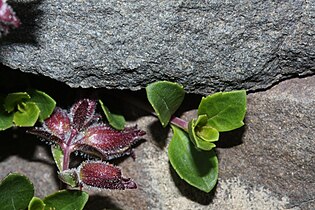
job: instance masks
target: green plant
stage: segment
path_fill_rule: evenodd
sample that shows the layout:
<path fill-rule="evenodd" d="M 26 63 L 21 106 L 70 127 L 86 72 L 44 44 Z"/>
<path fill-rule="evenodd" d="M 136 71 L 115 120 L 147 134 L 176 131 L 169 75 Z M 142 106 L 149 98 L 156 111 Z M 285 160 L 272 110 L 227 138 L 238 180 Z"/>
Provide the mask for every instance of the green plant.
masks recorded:
<path fill-rule="evenodd" d="M 2 210 L 20 209 L 39 210 L 62 209 L 82 209 L 87 201 L 88 197 L 87 193 L 76 190 L 68 191 L 70 190 L 62 190 L 54 193 L 46 197 L 42 200 L 40 198 L 34 197 L 34 187 L 28 178 L 20 174 L 15 173 L 11 173 L 0 182 L 0 205 Z M 17 92 L 8 94 L 0 97 L 0 130 L 4 130 L 13 126 L 26 127 L 32 127 L 38 121 L 42 122 L 50 116 L 55 108 L 56 102 L 49 96 L 45 93 L 37 90 L 31 90 L 27 92 Z"/>
<path fill-rule="evenodd" d="M 0 130 L 4 130 L 9 128 L 13 126 L 26 127 L 30 127 L 34 126 L 38 119 L 41 123 L 42 122 L 51 115 L 55 107 L 56 103 L 52 98 L 43 92 L 36 90 L 31 90 L 27 92 L 17 92 L 8 94 L 5 96 L 0 96 Z"/>
<path fill-rule="evenodd" d="M 223 93 L 221 92 L 202 98 L 198 108 L 198 116 L 188 122 L 173 115 L 183 101 L 185 93 L 183 87 L 178 84 L 166 81 L 160 81 L 148 85 L 146 89 L 148 99 L 161 123 L 164 128 L 171 122 L 174 134 L 168 148 L 168 154 L 171 164 L 180 177 L 193 186 L 205 192 L 210 192 L 217 182 L 218 176 L 218 160 L 214 150 L 215 146 L 215 142 L 219 140 L 219 133 L 234 130 L 244 125 L 243 121 L 246 111 L 246 94 L 245 90 L 227 92 Z"/>
<path fill-rule="evenodd" d="M 11 173 L 1 181 L 0 186 L 0 199 L 1 209 L 6 210 L 18 209 L 39 210 L 49 210 L 53 209 L 64 210 L 74 209 L 78 210 L 82 209 L 86 203 L 88 199 L 88 193 L 77 190 L 62 190 L 54 193 L 44 198 L 43 200 L 37 197 L 34 197 L 34 187 L 28 178 L 22 175 L 15 173 Z"/>
<path fill-rule="evenodd" d="M 25 92 L 11 93 L 0 99 L 0 130 L 4 130 L 13 126 L 21 126 L 32 127 L 38 120 L 43 126 L 32 128 L 27 132 L 41 137 L 52 144 L 51 149 L 57 167 L 60 180 L 72 188 L 79 188 L 79 190 L 61 190 L 42 199 L 35 197 L 33 184 L 23 175 L 12 173 L 2 180 L 0 187 L 0 205 L 3 209 L 26 209 L 32 210 L 65 209 L 83 209 L 89 195 L 81 190 L 86 186 L 101 189 L 133 189 L 137 187 L 136 183 L 129 178 L 123 177 L 119 168 L 103 161 L 127 155 L 133 155 L 132 146 L 145 132 L 132 127 L 125 127 L 125 120 L 123 116 L 112 114 L 100 99 L 99 102 L 109 124 L 105 124 L 100 121 L 101 117 L 95 111 L 97 104 L 95 100 L 85 99 L 80 100 L 73 105 L 70 110 L 55 108 L 56 102 L 45 93 L 35 90 Z M 196 117 L 188 122 L 180 118 L 173 116 L 183 101 L 185 94 L 183 87 L 179 84 L 166 81 L 161 81 L 147 85 L 146 91 L 148 99 L 163 127 L 171 124 L 174 134 L 168 148 L 168 154 L 171 164 L 180 177 L 193 186 L 206 192 L 210 192 L 218 181 L 218 161 L 214 149 L 219 138 L 220 132 L 230 131 L 242 126 L 246 110 L 246 92 L 242 90 L 215 94 L 202 98 L 198 108 L 198 113 Z M 75 168 L 69 168 L 70 156 L 74 152 L 79 152 L 94 157 L 102 158 L 102 160 L 85 161 Z"/>
<path fill-rule="evenodd" d="M 42 200 L 34 196 L 34 189 L 27 177 L 19 174 L 10 174 L 0 183 L 0 192 L 3 196 L 0 200 L 0 206 L 4 209 L 10 209 L 14 208 L 23 209 L 27 207 L 32 210 L 43 209 L 83 209 L 88 198 L 88 194 L 81 191 L 83 187 L 103 189 L 132 189 L 137 188 L 136 183 L 129 178 L 123 177 L 119 168 L 100 160 L 88 161 L 84 161 L 76 168 L 69 168 L 70 158 L 71 153 L 76 152 L 99 158 L 103 160 L 108 160 L 122 156 L 132 154 L 132 150 L 131 146 L 138 141 L 144 132 L 133 127 L 125 127 L 125 119 L 121 116 L 111 113 L 101 100 L 99 101 L 108 121 L 109 125 L 105 124 L 101 122 L 101 116 L 95 112 L 97 104 L 95 100 L 85 99 L 80 100 L 72 106 L 70 110 L 65 110 L 55 106 L 55 101 L 46 94 L 40 91 L 23 92 L 11 93 L 4 97 L 2 97 L 0 122 L 2 130 L 6 129 L 12 126 L 33 126 L 38 119 L 42 123 L 42 127 L 29 128 L 28 133 L 34 134 L 44 139 L 50 144 L 54 160 L 59 170 L 58 175 L 61 181 L 74 188 L 79 187 L 80 190 L 62 190 L 48 196 Z"/>

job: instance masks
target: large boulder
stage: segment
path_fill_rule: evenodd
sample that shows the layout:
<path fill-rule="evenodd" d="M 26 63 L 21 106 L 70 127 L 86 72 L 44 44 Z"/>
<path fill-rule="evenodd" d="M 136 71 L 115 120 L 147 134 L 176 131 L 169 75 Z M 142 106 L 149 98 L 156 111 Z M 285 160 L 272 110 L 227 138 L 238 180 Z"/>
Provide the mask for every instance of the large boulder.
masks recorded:
<path fill-rule="evenodd" d="M 158 0 L 118 1 L 114 0 L 102 1 L 97 0 L 83 1 L 63 0 L 19 1 L 12 5 L 23 24 L 18 30 L 12 31 L 10 35 L 0 40 L 0 62 L 14 69 L 48 76 L 74 87 L 102 87 L 120 89 L 138 89 L 155 80 L 172 80 L 183 84 L 188 91 L 196 93 L 208 93 L 219 90 L 238 89 L 256 90 L 266 88 L 281 80 L 298 75 L 314 74 L 315 56 L 315 1 L 234 1 Z"/>

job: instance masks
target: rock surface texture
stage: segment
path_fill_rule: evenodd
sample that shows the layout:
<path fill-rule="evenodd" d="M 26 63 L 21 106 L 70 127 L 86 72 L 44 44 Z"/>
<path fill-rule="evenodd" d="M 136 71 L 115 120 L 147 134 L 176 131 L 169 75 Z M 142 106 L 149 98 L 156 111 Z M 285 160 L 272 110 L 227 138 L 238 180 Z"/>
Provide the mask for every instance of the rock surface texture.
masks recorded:
<path fill-rule="evenodd" d="M 169 80 L 182 83 L 188 91 L 196 93 L 210 93 L 214 91 L 244 88 L 248 90 L 264 89 L 283 79 L 299 75 L 314 74 L 315 56 L 315 1 L 298 0 L 294 1 L 233 1 L 165 0 L 151 1 L 147 0 L 129 1 L 110 0 L 106 1 L 93 0 L 87 1 L 59 0 L 53 1 L 43 0 L 41 1 L 29 1 L 11 4 L 22 22 L 22 26 L 0 41 L 0 62 L 14 69 L 44 75 L 66 83 L 72 87 L 100 87 L 124 89 L 138 89 L 153 81 L 160 80 Z"/>
<path fill-rule="evenodd" d="M 223 210 L 230 209 L 245 210 L 276 209 L 313 210 L 315 205 L 315 140 L 314 136 L 315 124 L 315 76 L 306 78 L 286 80 L 264 92 L 253 93 L 248 95 L 248 109 L 245 126 L 237 131 L 223 135 L 217 146 L 220 167 L 218 184 L 215 190 L 209 194 L 199 191 L 182 181 L 170 166 L 167 155 L 167 147 L 171 134 L 168 130 L 161 127 L 154 117 L 144 116 L 131 106 L 126 107 L 136 121 L 128 121 L 132 124 L 137 123 L 140 128 L 147 131 L 146 140 L 135 148 L 136 160 L 134 161 L 129 157 L 118 162 L 126 177 L 132 177 L 138 184 L 137 190 L 93 192 L 86 209 L 96 210 L 109 209 L 152 209 L 157 210 L 180 209 L 216 209 Z M 29 176 L 35 184 L 37 196 L 43 197 L 57 189 L 56 174 L 49 152 L 41 147 L 36 148 L 33 146 L 25 147 L 22 141 L 28 140 L 33 143 L 37 140 L 25 139 L 24 135 L 18 142 L 6 133 L 1 132 L 0 151 L 1 151 L 0 178 L 4 177 L 9 171 L 18 171 Z M 17 151 L 18 156 L 7 152 L 17 146 L 21 148 L 22 153 Z M 193 118 L 196 111 L 192 110 L 182 116 L 188 119 Z M 9 146 L 4 146 L 9 142 Z"/>
<path fill-rule="evenodd" d="M 208 194 L 195 189 L 181 180 L 171 167 L 167 155 L 167 147 L 172 131 L 161 127 L 154 117 L 144 115 L 132 106 L 126 108 L 132 117 L 129 123 L 136 124 L 147 132 L 146 140 L 135 148 L 137 158 L 134 162 L 130 157 L 116 161 L 126 177 L 132 177 L 138 184 L 138 190 L 93 192 L 86 209 L 96 210 L 107 209 L 217 209 L 221 210 L 230 209 L 244 210 L 253 209 L 313 209 L 315 205 L 315 76 L 310 76 L 315 73 L 315 1 L 243 1 L 159 0 L 155 1 L 141 0 L 120 1 L 80 0 L 55 0 L 10 2 L 22 22 L 22 26 L 0 40 L 0 63 L 10 67 L 10 74 L 2 73 L 0 85 L 5 91 L 18 88 L 28 74 L 15 75 L 20 71 L 47 76 L 73 87 L 127 89 L 137 90 L 156 80 L 169 80 L 179 82 L 191 93 L 209 94 L 215 91 L 245 88 L 253 92 L 279 84 L 263 92 L 248 94 L 248 109 L 245 126 L 237 131 L 223 135 L 217 146 L 220 170 L 218 186 Z M 26 136 L 23 131 L 14 129 L 0 133 L 0 179 L 12 170 L 28 175 L 35 185 L 37 196 L 43 197 L 58 189 L 59 185 L 53 163 L 46 145 L 38 146 L 34 137 Z M 36 81 L 45 83 L 44 92 L 58 96 L 58 104 L 68 106 L 74 102 L 64 102 L 81 91 L 65 87 L 50 79 Z M 182 115 L 189 119 L 194 117 L 195 109 Z M 280 81 L 302 75 L 310 77 Z M 118 95 L 123 92 L 113 90 L 114 94 Z M 190 95 L 189 100 L 196 99 Z M 32 144 L 25 145 L 26 140 Z"/>

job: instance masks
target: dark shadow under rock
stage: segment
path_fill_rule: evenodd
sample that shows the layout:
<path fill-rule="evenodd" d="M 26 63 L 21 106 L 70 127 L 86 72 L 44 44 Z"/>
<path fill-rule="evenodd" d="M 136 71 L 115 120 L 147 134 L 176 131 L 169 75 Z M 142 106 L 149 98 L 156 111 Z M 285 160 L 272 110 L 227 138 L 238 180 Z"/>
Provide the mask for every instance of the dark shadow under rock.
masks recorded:
<path fill-rule="evenodd" d="M 196 202 L 202 205 L 209 205 L 212 201 L 213 200 L 216 187 L 210 192 L 208 193 L 202 191 L 190 185 L 185 181 L 179 177 L 179 176 L 170 164 L 169 163 L 169 167 L 170 173 L 175 184 L 178 189 L 179 189 L 180 193 L 188 199 L 194 202 Z"/>
<path fill-rule="evenodd" d="M 157 147 L 163 148 L 167 146 L 167 138 L 170 131 L 170 129 L 169 127 L 163 128 L 159 120 L 154 120 L 149 126 L 150 133 L 152 136 L 152 140 L 159 146 Z"/>
<path fill-rule="evenodd" d="M 90 196 L 88 201 L 85 207 L 83 208 L 86 210 L 102 210 L 106 209 L 117 210 L 123 210 L 118 205 L 113 202 L 111 198 L 107 196 L 104 196 L 96 194 Z"/>
<path fill-rule="evenodd" d="M 25 133 L 26 129 L 24 128 L 11 128 L 0 132 L 0 161 L 4 161 L 9 157 L 14 155 L 18 155 L 18 156 L 28 160 L 32 160 L 34 156 L 35 147 L 38 143 L 35 138 Z"/>
<path fill-rule="evenodd" d="M 217 148 L 229 148 L 237 146 L 242 144 L 243 142 L 243 136 L 245 131 L 245 127 L 244 126 L 233 131 L 225 132 L 220 133 L 219 141 L 215 143 Z"/>
<path fill-rule="evenodd" d="M 46 155 L 50 155 L 51 151 L 49 146 L 45 142 L 41 142 L 39 138 L 28 134 L 26 132 L 28 128 L 20 128 L 14 127 L 0 132 L 0 161 L 4 161 L 12 156 L 17 156 L 27 161 L 36 162 L 53 167 L 56 165 L 52 161 L 46 158 L 40 158 L 36 153 L 36 151 L 40 146 L 43 153 L 46 153 Z"/>

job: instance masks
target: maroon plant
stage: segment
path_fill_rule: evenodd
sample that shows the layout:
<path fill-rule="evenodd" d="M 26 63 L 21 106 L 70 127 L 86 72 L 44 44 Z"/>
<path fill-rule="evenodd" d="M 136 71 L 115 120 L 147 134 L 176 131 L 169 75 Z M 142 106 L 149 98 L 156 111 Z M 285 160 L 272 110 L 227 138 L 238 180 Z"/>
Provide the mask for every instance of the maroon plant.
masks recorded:
<path fill-rule="evenodd" d="M 43 122 L 43 126 L 34 128 L 27 132 L 43 138 L 49 142 L 59 146 L 63 156 L 61 169 L 63 175 L 68 173 L 75 183 L 83 187 L 83 185 L 101 188 L 118 189 L 124 189 L 135 188 L 136 184 L 129 179 L 123 178 L 119 168 L 113 166 L 100 161 L 96 162 L 85 162 L 76 171 L 69 168 L 70 154 L 75 151 L 90 155 L 99 157 L 103 160 L 107 160 L 131 154 L 132 150 L 131 146 L 136 143 L 145 132 L 134 127 L 128 127 L 120 131 L 113 129 L 108 125 L 100 122 L 101 116 L 95 113 L 97 103 L 93 100 L 87 99 L 83 99 L 74 104 L 69 111 L 60 108 L 56 108 L 53 114 Z M 63 176 L 62 180 L 67 182 Z"/>
<path fill-rule="evenodd" d="M 7 34 L 9 30 L 10 27 L 16 28 L 19 27 L 20 23 L 20 21 L 15 14 L 15 13 L 11 7 L 6 3 L 6 0 L 0 0 L 0 33 L 2 33 Z"/>
<path fill-rule="evenodd" d="M 113 189 L 117 189 L 121 190 L 128 189 L 133 189 L 137 188 L 136 183 L 129 178 L 122 177 L 121 171 L 119 168 L 105 162 L 95 161 L 85 161 L 76 169 L 71 169 L 63 171 L 59 175 L 60 178 L 66 181 L 69 176 L 75 181 L 74 186 L 87 187 Z"/>

